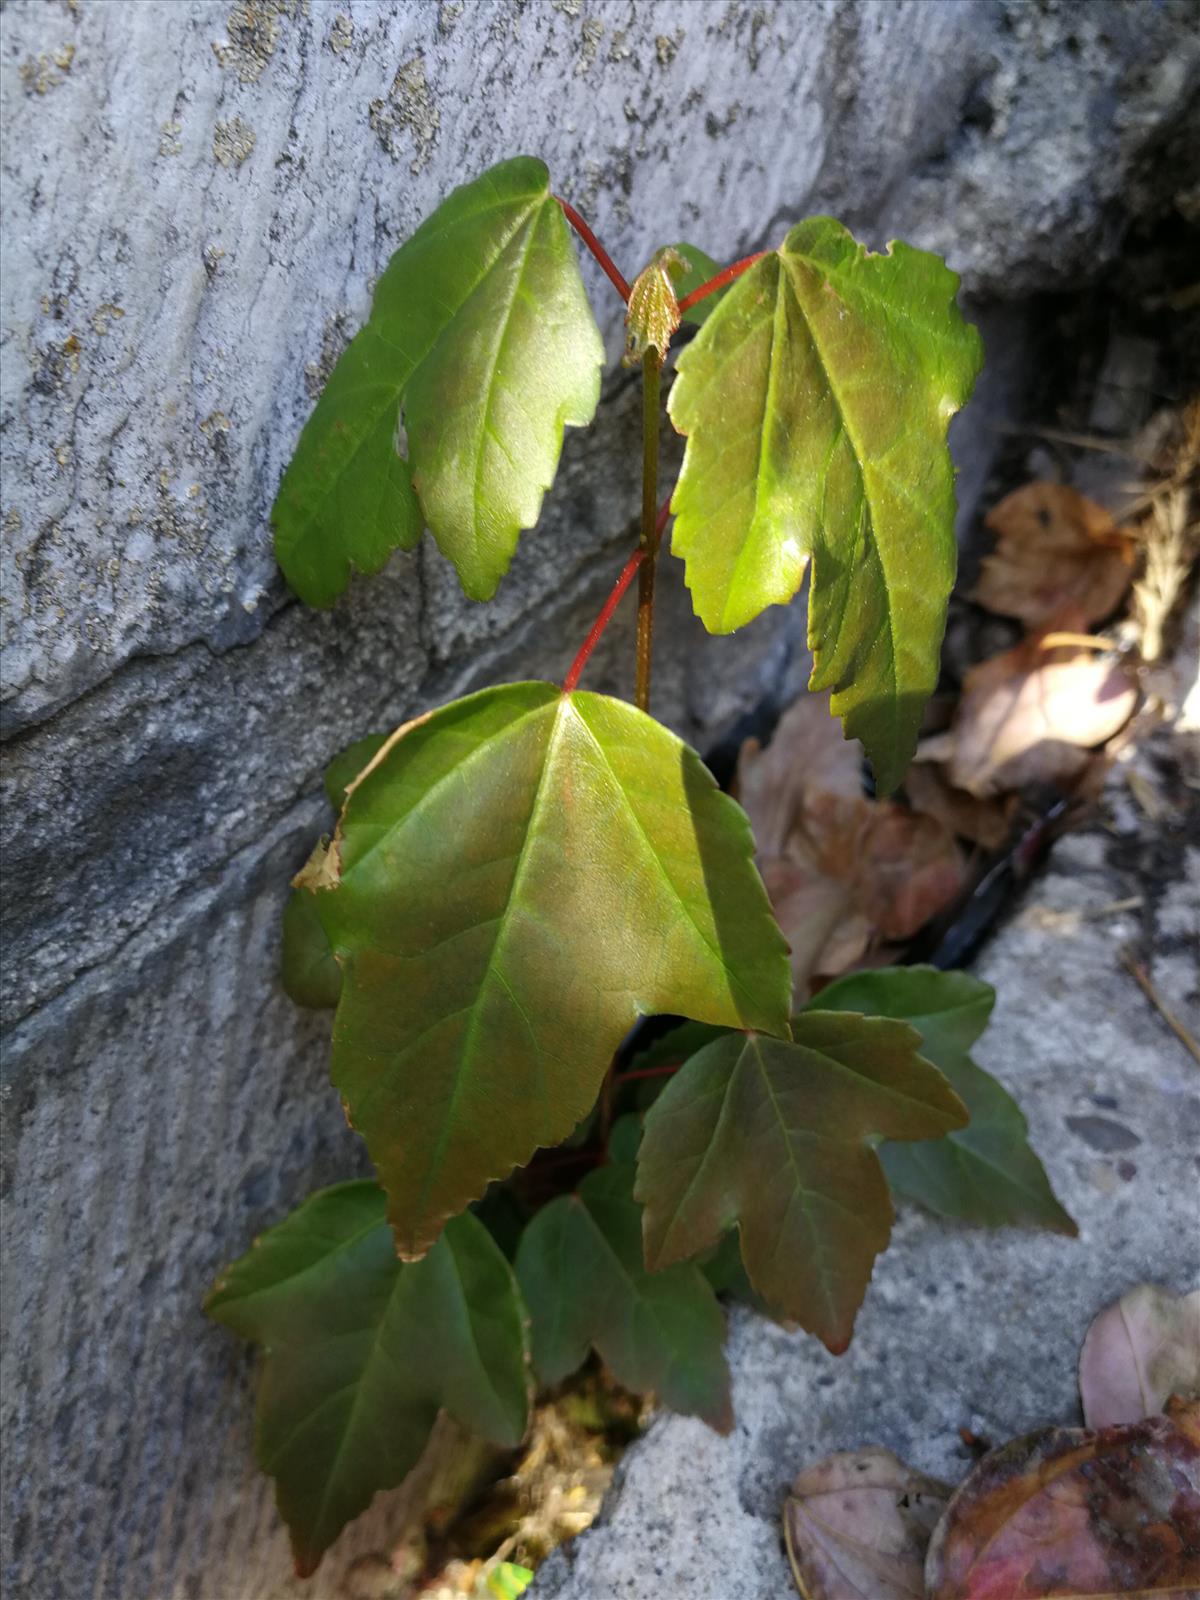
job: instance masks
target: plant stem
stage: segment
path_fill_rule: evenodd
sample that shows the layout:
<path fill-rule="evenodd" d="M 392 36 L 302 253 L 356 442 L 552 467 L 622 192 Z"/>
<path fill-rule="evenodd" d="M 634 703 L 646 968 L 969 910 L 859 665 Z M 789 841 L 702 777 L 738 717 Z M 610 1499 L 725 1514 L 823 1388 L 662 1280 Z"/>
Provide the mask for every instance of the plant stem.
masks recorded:
<path fill-rule="evenodd" d="M 626 305 L 630 298 L 630 287 L 582 216 L 567 202 L 559 196 L 555 197 L 569 223 L 579 235 Z"/>
<path fill-rule="evenodd" d="M 644 557 L 644 551 L 640 546 L 628 560 L 575 659 L 563 683 L 564 694 L 574 692 L 587 661 L 600 638 Z"/>
<path fill-rule="evenodd" d="M 770 252 L 759 252 L 734 263 L 691 292 L 678 302 L 678 308 L 681 314 L 698 302 L 730 283 Z"/>
<path fill-rule="evenodd" d="M 657 503 L 657 478 L 659 449 L 661 356 L 652 346 L 643 356 L 643 485 L 641 531 L 641 546 L 643 557 L 639 570 L 635 701 L 639 709 L 648 713 L 651 673 L 655 568 L 661 528 Z"/>
<path fill-rule="evenodd" d="M 619 1088 L 631 1082 L 674 1075 L 683 1064 L 682 1060 L 653 1067 L 637 1069 L 617 1075 L 616 1084 Z"/>

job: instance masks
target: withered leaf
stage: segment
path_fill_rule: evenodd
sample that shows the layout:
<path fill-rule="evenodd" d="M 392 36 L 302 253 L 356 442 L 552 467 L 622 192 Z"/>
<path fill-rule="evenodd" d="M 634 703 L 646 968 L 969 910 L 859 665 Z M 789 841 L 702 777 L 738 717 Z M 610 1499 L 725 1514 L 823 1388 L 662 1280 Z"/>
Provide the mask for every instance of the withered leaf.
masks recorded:
<path fill-rule="evenodd" d="M 1154 1285 L 1144 1284 L 1132 1290 L 1092 1320 L 1080 1354 L 1079 1379 L 1085 1422 L 1095 1429 L 1135 1421 L 1161 1410 L 1170 1395 L 1200 1396 L 1200 1289 L 1181 1297 Z"/>
<path fill-rule="evenodd" d="M 976 797 L 988 797 L 1032 783 L 1066 784 L 1087 766 L 1089 750 L 1106 742 L 1126 723 L 1136 704 L 1138 690 L 1119 663 L 1093 651 L 1073 646 L 1045 649 L 1042 635 L 1034 635 L 1011 650 L 982 663 L 967 674 L 952 731 L 953 742 L 947 772 L 950 783 Z"/>
<path fill-rule="evenodd" d="M 931 1541 L 925 1573 L 928 1600 L 1100 1600 L 1104 1597 L 1170 1595 L 1182 1600 L 1200 1587 L 1200 1405 L 1175 1402 L 1166 1414 L 1098 1431 L 1052 1428 L 1025 1436 L 985 1456 L 956 1491 Z"/>
<path fill-rule="evenodd" d="M 1068 486 L 1037 481 L 1011 493 L 988 514 L 984 525 L 997 536 L 995 550 L 982 559 L 980 577 L 970 597 L 997 614 L 1018 618 L 1032 628 L 1042 627 L 1066 605 L 1078 608 L 1084 625 L 1096 624 L 1112 614 L 1128 590 L 1132 578 L 1135 546 L 1131 537 L 1118 529 L 1108 511 Z"/>
<path fill-rule="evenodd" d="M 789 1559 L 804 1600 L 923 1600 L 925 1556 L 930 1537 L 949 1497 L 951 1487 L 913 1471 L 889 1450 L 876 1447 L 832 1454 L 798 1474 L 785 1505 L 784 1527 Z"/>

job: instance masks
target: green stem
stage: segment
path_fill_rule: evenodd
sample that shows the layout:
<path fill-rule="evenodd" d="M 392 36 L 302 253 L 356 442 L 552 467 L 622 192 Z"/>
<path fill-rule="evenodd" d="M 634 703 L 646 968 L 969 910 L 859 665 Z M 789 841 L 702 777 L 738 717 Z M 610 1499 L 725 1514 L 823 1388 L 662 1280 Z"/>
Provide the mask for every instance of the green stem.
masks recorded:
<path fill-rule="evenodd" d="M 643 356 L 643 490 L 640 543 L 643 555 L 639 570 L 636 664 L 636 705 L 643 711 L 649 710 L 653 630 L 654 583 L 659 539 L 657 497 L 657 481 L 659 449 L 661 356 L 653 346 Z"/>

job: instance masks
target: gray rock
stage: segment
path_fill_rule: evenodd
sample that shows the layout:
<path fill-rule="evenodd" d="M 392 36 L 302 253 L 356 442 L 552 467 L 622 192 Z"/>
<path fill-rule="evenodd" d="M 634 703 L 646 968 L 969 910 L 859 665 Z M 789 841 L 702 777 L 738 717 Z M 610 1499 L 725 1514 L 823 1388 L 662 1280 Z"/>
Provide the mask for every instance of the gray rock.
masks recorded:
<path fill-rule="evenodd" d="M 996 355 L 976 409 L 955 432 L 969 501 L 1036 362 L 1019 294 L 1102 273 L 1130 222 L 1170 202 L 1179 180 L 1161 153 L 1183 138 L 1197 71 L 1193 3 L 1058 8 L 1006 0 L 698 4 L 688 0 L 495 0 L 487 5 L 249 0 L 51 5 L 13 0 L 4 8 L 5 236 L 0 387 L 4 914 L 3 1413 L 6 1447 L 5 1570 L 14 1591 L 38 1600 L 73 1594 L 249 1600 L 284 1593 L 285 1543 L 250 1458 L 248 1364 L 196 1309 L 214 1270 L 309 1190 L 362 1162 L 324 1079 L 325 1025 L 285 1005 L 275 978 L 277 917 L 286 881 L 327 819 L 317 780 L 323 764 L 349 740 L 501 676 L 561 675 L 634 537 L 637 395 L 624 375 L 609 379 L 595 430 L 569 436 L 558 482 L 491 608 L 464 602 L 437 552 L 425 547 L 319 616 L 288 600 L 271 558 L 267 516 L 278 478 L 325 374 L 365 313 L 372 283 L 400 241 L 455 183 L 518 149 L 544 154 L 562 191 L 590 214 L 627 270 L 667 238 L 689 238 L 730 259 L 811 209 L 833 209 L 877 242 L 895 232 L 946 250 L 975 295 Z M 705 748 L 755 702 L 804 676 L 802 611 L 777 610 L 729 641 L 703 637 L 672 564 L 665 564 L 655 709 Z M 590 684 L 628 692 L 631 614 L 623 615 L 592 662 Z M 337 1557 L 376 1547 L 399 1502 L 386 1497 Z M 615 357 L 618 311 L 598 273 L 584 265 Z"/>
<path fill-rule="evenodd" d="M 992 1232 L 945 1224 L 915 1209 L 903 1209 L 889 1250 L 878 1262 L 849 1352 L 835 1359 L 808 1335 L 790 1334 L 748 1311 L 733 1313 L 729 1348 L 737 1424 L 725 1439 L 694 1420 L 662 1415 L 625 1457 L 600 1522 L 540 1568 L 530 1593 L 560 1600 L 653 1600 L 697 1592 L 722 1600 L 783 1600 L 796 1592 L 782 1544 L 780 1515 L 787 1486 L 801 1468 L 836 1450 L 881 1443 L 924 1472 L 957 1483 L 972 1464 L 958 1429 L 997 1443 L 1049 1423 L 1081 1424 L 1076 1379 L 1078 1352 L 1089 1321 L 1101 1308 L 1141 1281 L 1187 1292 L 1200 1282 L 1200 1078 L 1191 1059 L 1120 962 L 1127 943 L 1153 952 L 1149 971 L 1165 1002 L 1197 1032 L 1200 1026 L 1200 854 L 1183 848 L 1200 815 L 1195 799 L 1160 832 L 1129 811 L 1122 777 L 1111 790 L 1109 822 L 1056 844 L 1048 872 L 1030 886 L 1010 923 L 991 942 L 977 968 L 999 995 L 993 1021 L 976 1050 L 977 1059 L 1018 1097 L 1056 1192 L 1080 1225 L 1078 1240 L 1014 1228 Z M 1175 865 L 1169 878 L 1153 859 L 1162 845 Z"/>

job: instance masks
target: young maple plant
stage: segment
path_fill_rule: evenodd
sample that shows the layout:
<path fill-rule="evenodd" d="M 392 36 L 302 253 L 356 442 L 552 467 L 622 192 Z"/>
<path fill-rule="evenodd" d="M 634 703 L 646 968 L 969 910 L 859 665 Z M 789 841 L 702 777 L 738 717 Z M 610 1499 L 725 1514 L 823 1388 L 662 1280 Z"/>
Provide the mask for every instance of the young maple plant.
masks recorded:
<path fill-rule="evenodd" d="M 371 315 L 334 370 L 287 469 L 273 513 L 280 566 L 299 597 L 321 607 L 429 530 L 472 599 L 491 599 L 555 475 L 565 427 L 593 419 L 605 354 L 571 244 L 573 226 L 627 304 L 627 361 L 642 368 L 645 417 L 641 538 L 564 680 L 489 687 L 343 752 L 326 776 L 338 823 L 298 876 L 284 919 L 284 984 L 299 1003 L 335 1008 L 331 1075 L 379 1176 L 316 1193 L 223 1274 L 205 1304 L 212 1317 L 263 1347 L 256 1442 L 304 1574 L 379 1489 L 398 1484 L 418 1461 L 440 1408 L 500 1445 L 517 1445 L 526 1429 L 532 1383 L 563 1380 L 595 1350 L 622 1383 L 724 1430 L 732 1423 L 720 1293 L 749 1299 L 842 1351 L 892 1222 L 891 1189 L 962 1220 L 1035 1223 L 1073 1232 L 1031 1150 L 1019 1109 L 967 1053 L 988 1020 L 992 991 L 968 976 L 913 967 L 853 974 L 793 1014 L 788 951 L 756 869 L 748 819 L 687 746 L 649 716 L 655 566 L 666 521 L 700 619 L 721 634 L 796 596 L 808 565 L 812 681 L 869 755 L 879 790 L 900 782 L 934 681 L 956 553 L 947 423 L 971 393 L 981 345 L 956 308 L 957 278 L 938 258 L 900 243 L 875 256 L 828 217 L 801 221 L 775 249 L 723 270 L 686 244 L 663 248 L 630 288 L 537 159 L 518 158 L 458 188 L 396 253 L 376 288 Z M 637 576 L 636 704 L 579 689 L 589 652 Z M 682 319 L 699 327 L 675 359 L 667 412 L 687 444 L 680 480 L 658 509 L 660 379 Z"/>

